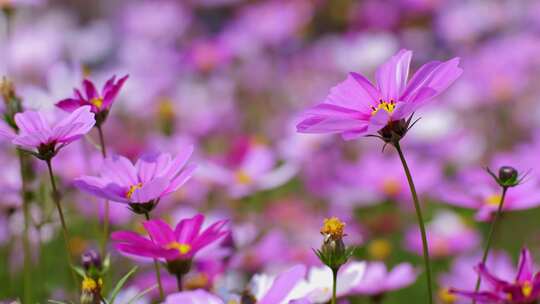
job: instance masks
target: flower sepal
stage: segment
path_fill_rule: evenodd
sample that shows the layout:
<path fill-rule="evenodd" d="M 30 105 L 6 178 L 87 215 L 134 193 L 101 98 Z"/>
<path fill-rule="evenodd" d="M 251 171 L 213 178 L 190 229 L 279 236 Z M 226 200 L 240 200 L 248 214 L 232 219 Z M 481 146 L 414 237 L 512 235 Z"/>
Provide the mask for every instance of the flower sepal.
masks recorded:
<path fill-rule="evenodd" d="M 522 183 L 525 178 L 529 173 L 526 173 L 520 176 L 519 172 L 514 168 L 510 166 L 502 166 L 496 175 L 490 168 L 486 168 L 486 170 L 495 180 L 501 187 L 505 188 L 514 187 Z"/>
<path fill-rule="evenodd" d="M 156 207 L 157 203 L 157 201 L 153 200 L 148 202 L 142 203 L 129 203 L 129 209 L 133 212 L 137 214 L 142 215 L 148 214 Z"/>
<path fill-rule="evenodd" d="M 167 261 L 167 264 L 166 264 L 168 272 L 177 276 L 182 276 L 186 274 L 190 271 L 192 264 L 192 259 L 184 259 L 180 258 L 180 259 L 171 260 Z"/>

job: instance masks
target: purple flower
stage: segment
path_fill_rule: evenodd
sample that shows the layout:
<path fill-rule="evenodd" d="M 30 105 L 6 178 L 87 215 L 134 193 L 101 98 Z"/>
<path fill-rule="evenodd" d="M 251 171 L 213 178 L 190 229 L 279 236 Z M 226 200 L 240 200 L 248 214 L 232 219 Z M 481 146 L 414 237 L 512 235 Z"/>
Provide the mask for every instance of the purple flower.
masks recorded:
<path fill-rule="evenodd" d="M 129 76 L 126 75 L 117 81 L 116 76 L 112 76 L 104 85 L 100 93 L 98 92 L 93 82 L 87 79 L 82 82 L 83 90 L 74 89 L 74 97 L 61 100 L 56 105 L 65 111 L 72 112 L 83 106 L 90 106 L 93 113 L 99 114 L 108 112 L 124 83 Z M 100 124 L 105 119 L 106 115 L 97 123 Z"/>
<path fill-rule="evenodd" d="M 533 274 L 533 262 L 530 253 L 527 249 L 522 249 L 519 262 L 517 275 L 513 281 L 509 281 L 499 278 L 490 271 L 485 264 L 481 263 L 475 268 L 477 272 L 488 285 L 488 290 L 480 291 L 479 292 L 450 289 L 450 293 L 452 293 L 476 300 L 483 303 L 535 303 L 540 297 L 540 272 Z"/>
<path fill-rule="evenodd" d="M 142 224 L 148 233 L 151 239 L 143 237 L 136 233 L 129 231 L 122 231 L 114 232 L 111 236 L 116 243 L 116 247 L 119 251 L 127 254 L 145 257 L 164 259 L 168 261 L 192 259 L 197 252 L 227 235 L 230 231 L 224 227 L 229 222 L 226 220 L 217 221 L 204 230 L 201 229 L 204 219 L 204 215 L 199 214 L 191 218 L 181 220 L 176 226 L 174 230 L 165 222 L 159 219 L 146 221 Z"/>
<path fill-rule="evenodd" d="M 297 131 L 304 133 L 340 133 L 345 140 L 357 138 L 380 130 L 386 126 L 389 122 L 402 120 L 408 117 L 430 99 L 441 93 L 461 75 L 462 69 L 458 67 L 459 58 L 455 58 L 445 62 L 433 61 L 422 66 L 407 83 L 409 67 L 413 51 L 401 50 L 377 70 L 376 74 L 377 86 L 373 85 L 368 79 L 358 73 L 350 73 L 347 79 L 333 88 L 324 102 L 309 109 L 305 113 L 304 120 L 297 125 Z"/>
<path fill-rule="evenodd" d="M 12 142 L 23 149 L 27 150 L 41 159 L 45 160 L 50 159 L 62 148 L 81 137 L 91 130 L 95 123 L 94 115 L 90 110 L 90 106 L 85 106 L 78 109 L 66 117 L 51 125 L 47 122 L 45 117 L 42 113 L 35 111 L 27 111 L 15 114 L 15 122 L 19 130 L 18 134 L 13 138 Z"/>
<path fill-rule="evenodd" d="M 393 268 L 391 271 L 388 271 L 385 264 L 381 262 L 370 262 L 367 266 L 365 273 L 361 281 L 357 285 L 354 290 L 355 293 L 373 296 L 381 295 L 390 291 L 397 290 L 408 286 L 415 282 L 418 274 L 416 270 L 408 263 L 402 263 Z"/>
<path fill-rule="evenodd" d="M 159 199 L 179 189 L 184 183 L 188 181 L 196 167 L 195 165 L 186 165 L 194 147 L 190 146 L 173 158 L 169 153 L 162 153 L 148 154 L 143 156 L 133 165 L 127 158 L 120 156 L 115 156 L 105 159 L 101 171 L 101 177 L 89 176 L 84 176 L 75 180 L 74 184 L 80 189 L 96 196 L 111 200 L 112 201 L 129 204 L 133 211 L 138 212 L 137 205 L 150 203 L 152 208 Z"/>

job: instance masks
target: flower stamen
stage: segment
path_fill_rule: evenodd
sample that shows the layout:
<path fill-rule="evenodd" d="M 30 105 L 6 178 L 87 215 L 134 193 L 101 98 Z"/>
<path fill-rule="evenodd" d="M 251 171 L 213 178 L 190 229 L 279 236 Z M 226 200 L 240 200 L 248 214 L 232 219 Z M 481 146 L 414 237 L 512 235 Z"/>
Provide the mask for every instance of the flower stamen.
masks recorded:
<path fill-rule="evenodd" d="M 191 247 L 189 244 L 181 243 L 175 241 L 166 245 L 165 249 L 176 249 L 180 254 L 184 255 L 190 252 L 191 251 Z"/>
<path fill-rule="evenodd" d="M 131 185 L 125 196 L 130 200 L 135 190 L 142 188 L 142 183 L 138 183 L 134 185 Z"/>

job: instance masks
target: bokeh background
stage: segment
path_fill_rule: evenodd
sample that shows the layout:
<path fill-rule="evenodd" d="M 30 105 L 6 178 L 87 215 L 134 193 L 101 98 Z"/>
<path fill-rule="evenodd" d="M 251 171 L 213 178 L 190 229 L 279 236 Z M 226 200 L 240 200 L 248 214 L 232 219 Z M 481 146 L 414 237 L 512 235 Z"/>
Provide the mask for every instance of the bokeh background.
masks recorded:
<path fill-rule="evenodd" d="M 425 293 L 420 247 L 410 195 L 395 151 L 373 137 L 347 142 L 336 136 L 296 134 L 295 127 L 302 109 L 322 101 L 331 88 L 353 70 L 372 78 L 376 67 L 402 48 L 414 50 L 413 71 L 427 61 L 460 57 L 464 74 L 452 87 L 415 116 L 422 117 L 402 143 L 418 187 L 427 216 L 440 303 L 450 303 L 456 299 L 444 297 L 444 289 L 462 276 L 474 277 L 472 270 L 456 275 L 456 262 L 472 266 L 488 229 L 487 215 L 499 190 L 482 168 L 510 165 L 530 174 L 509 209 L 497 229 L 494 245 L 515 259 L 521 246 L 528 246 L 536 256 L 539 252 L 538 174 L 540 98 L 540 1 L 452 0 L 291 0 L 287 1 L 205 0 L 103 1 L 0 0 L 0 74 L 12 80 L 26 108 L 57 115 L 54 103 L 69 96 L 85 76 L 101 84 L 112 75 L 130 74 L 104 128 L 109 150 L 133 159 L 147 151 L 177 152 L 178 148 L 193 143 L 199 168 L 194 178 L 178 193 L 162 201 L 154 214 L 173 222 L 199 211 L 211 219 L 231 218 L 234 248 L 220 277 L 242 287 L 253 273 L 274 271 L 298 263 L 319 265 L 311 249 L 321 246 L 320 226 L 324 217 L 338 216 L 347 222 L 347 243 L 360 245 L 356 259 L 385 262 L 389 267 L 407 261 L 419 270 L 416 283 L 385 295 L 383 303 L 422 303 Z M 43 165 L 34 163 L 31 237 L 35 262 L 33 299 L 61 298 L 72 288 L 62 253 L 63 247 Z M 55 159 L 71 230 L 74 257 L 99 244 L 103 203 L 74 189 L 72 179 L 85 174 L 96 174 L 101 158 L 94 144 L 98 135 L 93 133 Z M 0 299 L 14 299 L 22 294 L 22 219 L 19 172 L 13 147 L 8 143 L 0 146 Z M 141 229 L 139 222 L 123 205 L 112 204 L 112 229 Z M 111 249 L 113 268 L 109 280 L 114 282 L 134 264 Z M 128 285 L 134 290 L 143 288 L 152 277 L 151 267 L 143 267 Z M 349 303 L 369 303 L 369 297 L 352 293 Z"/>

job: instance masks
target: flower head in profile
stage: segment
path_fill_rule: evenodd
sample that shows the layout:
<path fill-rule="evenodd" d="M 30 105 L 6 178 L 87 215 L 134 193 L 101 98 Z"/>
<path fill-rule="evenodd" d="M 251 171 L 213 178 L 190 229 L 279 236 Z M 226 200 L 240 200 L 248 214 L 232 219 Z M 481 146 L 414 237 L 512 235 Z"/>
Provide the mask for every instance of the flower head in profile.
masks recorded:
<path fill-rule="evenodd" d="M 341 266 L 345 264 L 352 255 L 354 251 L 354 247 L 346 247 L 343 241 L 343 237 L 346 236 L 344 229 L 346 224 L 336 217 L 332 217 L 324 219 L 323 225 L 320 231 L 324 238 L 321 249 L 315 251 L 316 255 L 321 261 L 324 264 L 334 271 L 337 271 Z"/>
<path fill-rule="evenodd" d="M 203 230 L 204 215 L 199 214 L 191 218 L 181 220 L 173 230 L 166 222 L 158 219 L 146 221 L 142 224 L 151 238 L 146 238 L 136 233 L 129 231 L 122 231 L 114 232 L 111 237 L 116 243 L 116 247 L 120 252 L 132 255 L 161 259 L 165 260 L 169 263 L 178 260 L 191 260 L 197 252 L 209 245 L 221 239 L 229 234 L 229 230 L 225 227 L 228 222 L 227 220 L 218 221 Z"/>
<path fill-rule="evenodd" d="M 481 303 L 535 303 L 540 297 L 540 272 L 533 274 L 533 263 L 530 252 L 526 249 L 522 249 L 515 279 L 511 282 L 500 278 L 493 274 L 485 264 L 481 263 L 475 268 L 478 273 L 487 284 L 487 289 L 479 292 L 450 289 L 450 293 L 476 300 Z"/>
<path fill-rule="evenodd" d="M 118 94 L 124 83 L 128 79 L 128 74 L 117 80 L 116 76 L 112 76 L 104 85 L 100 93 L 92 81 L 85 79 L 82 84 L 83 90 L 74 89 L 74 97 L 61 100 L 56 105 L 65 111 L 72 112 L 82 106 L 90 106 L 93 113 L 96 113 L 97 125 L 99 125 L 104 122 L 110 108 Z"/>
<path fill-rule="evenodd" d="M 65 117 L 54 123 L 50 124 L 42 113 L 37 111 L 27 111 L 15 114 L 15 122 L 19 132 L 13 137 L 12 142 L 16 145 L 43 160 L 49 160 L 56 155 L 59 150 L 89 132 L 95 124 L 94 113 L 91 112 L 89 106 L 84 106 Z"/>
<path fill-rule="evenodd" d="M 304 133 L 340 133 L 344 139 L 348 140 L 378 132 L 385 141 L 398 140 L 404 135 L 410 126 L 410 118 L 414 112 L 428 101 L 441 93 L 461 75 L 462 69 L 458 67 L 459 58 L 455 58 L 445 62 L 433 61 L 423 65 L 408 81 L 409 67 L 413 51 L 401 50 L 380 67 L 376 73 L 376 85 L 372 84 L 368 79 L 358 73 L 350 73 L 347 79 L 333 88 L 325 101 L 305 111 L 304 118 L 297 126 L 298 131 Z"/>
<path fill-rule="evenodd" d="M 189 180 L 195 169 L 195 165 L 186 165 L 193 151 L 193 147 L 190 146 L 174 157 L 167 153 L 148 154 L 141 157 L 134 165 L 127 158 L 120 156 L 115 156 L 105 159 L 100 176 L 84 176 L 75 180 L 75 185 L 80 189 L 96 196 L 117 202 L 129 204 L 130 208 L 136 213 L 146 213 L 152 210 L 161 198 L 177 190 Z"/>

